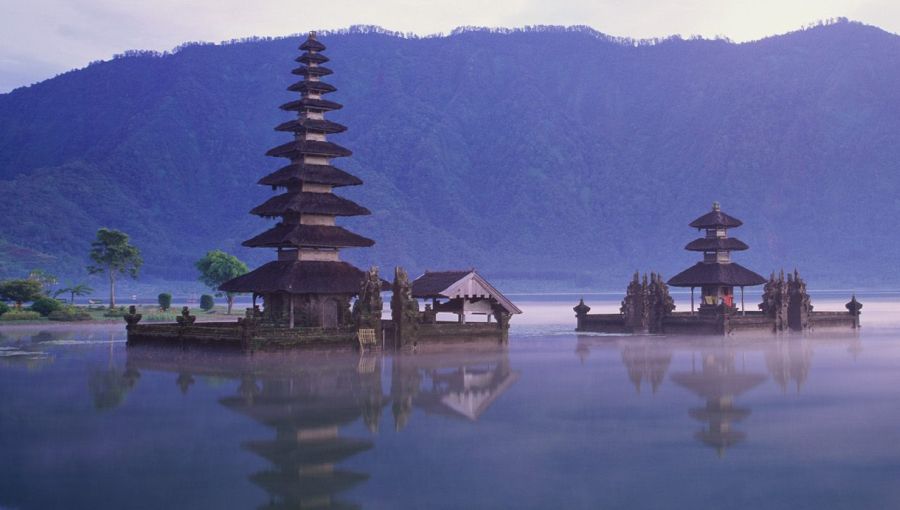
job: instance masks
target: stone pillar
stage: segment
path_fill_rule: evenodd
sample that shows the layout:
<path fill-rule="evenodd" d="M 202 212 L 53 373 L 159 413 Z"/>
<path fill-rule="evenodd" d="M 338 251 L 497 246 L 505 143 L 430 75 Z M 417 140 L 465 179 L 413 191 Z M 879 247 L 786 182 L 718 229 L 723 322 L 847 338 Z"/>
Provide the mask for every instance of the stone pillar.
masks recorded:
<path fill-rule="evenodd" d="M 813 308 L 811 304 L 810 297 L 807 292 L 805 281 L 801 279 L 796 269 L 793 274 L 788 276 L 788 325 L 791 330 L 798 331 L 805 331 L 809 329 L 809 317 Z"/>
<path fill-rule="evenodd" d="M 391 306 L 392 319 L 395 333 L 395 347 L 400 348 L 416 344 L 420 321 L 418 305 L 418 300 L 412 297 L 411 286 L 406 271 L 401 267 L 396 267 L 392 291 Z"/>
<path fill-rule="evenodd" d="M 572 309 L 575 311 L 577 320 L 576 331 L 583 331 L 584 321 L 591 308 L 585 304 L 583 298 L 581 298 L 578 304 Z"/>
<path fill-rule="evenodd" d="M 850 302 L 845 305 L 851 315 L 854 318 L 853 323 L 853 328 L 856 329 L 860 327 L 859 317 L 861 313 L 862 303 L 858 302 L 854 294 L 853 294 Z"/>
<path fill-rule="evenodd" d="M 664 319 L 675 309 L 674 301 L 669 294 L 668 287 L 660 275 L 656 273 L 651 273 L 650 283 L 647 289 L 648 310 L 648 326 L 647 328 L 650 333 L 662 333 L 664 329 L 663 324 Z"/>

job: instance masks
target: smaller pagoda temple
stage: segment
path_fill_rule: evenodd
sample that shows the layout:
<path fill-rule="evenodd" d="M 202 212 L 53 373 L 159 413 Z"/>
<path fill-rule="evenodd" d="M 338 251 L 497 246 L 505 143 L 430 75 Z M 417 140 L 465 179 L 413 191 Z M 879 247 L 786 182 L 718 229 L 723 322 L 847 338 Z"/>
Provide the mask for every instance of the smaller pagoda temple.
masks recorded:
<path fill-rule="evenodd" d="M 703 259 L 665 282 L 659 274 L 651 272 L 649 278 L 635 273 L 628 286 L 619 314 L 589 314 L 591 308 L 582 300 L 573 308 L 577 321 L 576 331 L 635 334 L 732 334 L 740 331 L 775 332 L 839 328 L 858 329 L 861 306 L 854 296 L 846 306 L 848 312 L 814 311 L 805 283 L 796 270 L 786 278 L 783 271 L 767 279 L 733 261 L 731 252 L 748 250 L 747 244 L 728 235 L 728 230 L 742 226 L 741 221 L 723 212 L 718 202 L 714 202 L 712 210 L 691 222 L 690 226 L 704 232 L 703 236 L 688 243 L 684 249 L 703 253 Z M 669 285 L 691 289 L 691 312 L 675 312 L 675 303 L 669 292 Z M 766 284 L 758 311 L 747 311 L 744 302 L 744 287 Z M 701 289 L 699 311 L 695 302 L 695 291 Z M 734 288 L 740 288 L 740 307 L 735 300 Z"/>
<path fill-rule="evenodd" d="M 705 231 L 705 235 L 692 241 L 685 246 L 686 251 L 703 252 L 703 258 L 700 262 L 671 278 L 667 284 L 676 287 L 691 287 L 691 310 L 694 311 L 694 291 L 698 286 L 701 290 L 701 297 L 700 309 L 701 313 L 714 313 L 721 308 L 732 310 L 736 308 L 734 300 L 734 287 L 741 288 L 741 311 L 744 311 L 743 287 L 761 285 L 767 281 L 764 277 L 732 261 L 731 252 L 748 250 L 748 246 L 738 239 L 728 237 L 728 229 L 742 226 L 741 221 L 721 211 L 719 202 L 714 202 L 711 211 L 692 221 L 689 225 L 699 231 Z"/>

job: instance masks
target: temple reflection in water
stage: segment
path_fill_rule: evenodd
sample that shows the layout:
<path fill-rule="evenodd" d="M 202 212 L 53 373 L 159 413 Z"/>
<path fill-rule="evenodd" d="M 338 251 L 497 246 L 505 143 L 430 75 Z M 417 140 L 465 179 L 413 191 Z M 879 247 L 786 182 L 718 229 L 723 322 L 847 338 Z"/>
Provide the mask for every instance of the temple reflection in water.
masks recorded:
<path fill-rule="evenodd" d="M 160 371 L 175 374 L 173 388 L 185 394 L 197 378 L 210 376 L 236 381 L 236 392 L 218 401 L 223 406 L 273 430 L 270 436 L 241 442 L 240 447 L 266 460 L 270 466 L 250 475 L 250 480 L 268 494 L 271 499 L 259 508 L 354 508 L 359 505 L 341 499 L 341 494 L 369 479 L 369 474 L 341 467 L 347 460 L 374 448 L 374 437 L 379 431 L 384 409 L 391 405 L 395 430 L 404 429 L 416 410 L 476 421 L 515 381 L 519 374 L 510 369 L 508 353 L 505 349 L 447 355 L 409 354 L 386 357 L 380 353 L 354 354 L 308 354 L 246 357 L 226 356 L 206 356 L 177 351 L 146 350 L 129 348 L 126 371 L 137 378 L 141 371 Z M 390 363 L 390 394 L 385 394 L 382 381 L 385 363 Z M 354 423 L 363 423 L 369 434 L 347 433 Z"/>
<path fill-rule="evenodd" d="M 752 414 L 750 407 L 738 405 L 736 399 L 760 386 L 770 378 L 784 393 L 791 389 L 799 393 L 810 374 L 814 343 L 820 345 L 847 344 L 847 350 L 855 359 L 862 348 L 858 337 L 819 338 L 812 340 L 806 337 L 786 337 L 743 342 L 739 345 L 703 342 L 687 337 L 683 338 L 579 335 L 574 352 L 583 365 L 593 350 L 619 351 L 628 379 L 638 394 L 648 387 L 654 395 L 664 383 L 666 376 L 678 387 L 687 390 L 701 399 L 705 405 L 687 409 L 688 415 L 703 426 L 693 435 L 698 441 L 712 448 L 721 456 L 730 447 L 747 439 L 747 432 L 736 427 Z M 668 375 L 673 359 L 673 354 L 690 355 L 690 369 L 678 369 Z M 757 367 L 748 367 L 744 361 L 746 355 L 762 354 L 766 373 Z"/>

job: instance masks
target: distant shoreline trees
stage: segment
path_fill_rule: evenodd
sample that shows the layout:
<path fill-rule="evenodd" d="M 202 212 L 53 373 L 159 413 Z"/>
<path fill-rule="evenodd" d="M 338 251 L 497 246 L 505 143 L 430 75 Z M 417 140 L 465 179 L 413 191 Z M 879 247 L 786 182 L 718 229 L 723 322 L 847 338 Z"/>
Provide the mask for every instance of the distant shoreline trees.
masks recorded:
<path fill-rule="evenodd" d="M 116 280 L 119 275 L 129 275 L 133 280 L 137 278 L 143 262 L 139 249 L 130 244 L 128 235 L 123 232 L 114 229 L 100 228 L 97 232 L 96 240 L 91 245 L 90 257 L 93 262 L 87 269 L 90 274 L 105 273 L 108 278 L 110 289 L 109 309 L 115 309 L 115 296 Z"/>

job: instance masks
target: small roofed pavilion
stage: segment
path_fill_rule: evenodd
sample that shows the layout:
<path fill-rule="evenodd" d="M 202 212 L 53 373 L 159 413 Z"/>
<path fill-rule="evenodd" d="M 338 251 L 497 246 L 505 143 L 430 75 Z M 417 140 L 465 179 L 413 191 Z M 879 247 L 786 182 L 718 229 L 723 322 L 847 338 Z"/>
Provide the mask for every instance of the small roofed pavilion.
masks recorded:
<path fill-rule="evenodd" d="M 703 252 L 703 260 L 671 278 L 668 282 L 670 286 L 691 288 L 691 307 L 694 312 L 694 289 L 699 287 L 701 291 L 700 311 L 715 311 L 722 307 L 727 311 L 734 311 L 736 307 L 734 301 L 734 287 L 741 288 L 741 309 L 744 310 L 743 295 L 743 287 L 761 285 L 767 281 L 764 277 L 732 261 L 731 252 L 747 250 L 748 246 L 739 239 L 728 237 L 728 229 L 743 225 L 741 221 L 721 211 L 719 203 L 715 201 L 711 211 L 691 222 L 689 226 L 705 232 L 705 236 L 692 241 L 685 246 L 685 250 Z"/>
<path fill-rule="evenodd" d="M 292 327 L 297 326 L 334 328 L 350 323 L 350 301 L 359 291 L 364 272 L 340 259 L 340 248 L 371 247 L 375 242 L 336 225 L 336 218 L 371 214 L 368 209 L 333 193 L 333 188 L 363 184 L 361 180 L 332 165 L 332 159 L 352 155 L 349 150 L 326 140 L 327 135 L 345 132 L 346 126 L 325 119 L 325 113 L 342 108 L 340 104 L 322 98 L 323 94 L 336 91 L 333 86 L 322 81 L 322 77 L 333 73 L 322 65 L 330 60 L 321 53 L 326 49 L 313 31 L 299 49 L 304 52 L 295 60 L 302 65 L 292 71 L 302 79 L 287 89 L 300 94 L 300 98 L 280 106 L 283 110 L 297 112 L 297 118 L 278 125 L 275 130 L 292 133 L 293 140 L 268 151 L 266 155 L 289 159 L 289 164 L 262 178 L 259 184 L 285 190 L 252 210 L 251 214 L 280 220 L 275 226 L 255 237 L 244 242 L 243 246 L 270 248 L 277 250 L 277 259 L 220 286 L 221 291 L 253 294 L 254 306 L 258 295 L 264 299 L 263 320 Z"/>
<path fill-rule="evenodd" d="M 426 314 L 430 308 L 433 314 L 444 312 L 457 314 L 459 323 L 465 323 L 467 313 L 478 315 L 486 315 L 489 323 L 492 315 L 500 320 L 501 316 L 507 317 L 522 313 L 520 309 L 502 294 L 473 269 L 465 271 L 447 271 L 433 272 L 427 271 L 412 282 L 412 297 L 432 301 L 431 305 L 426 305 Z"/>

